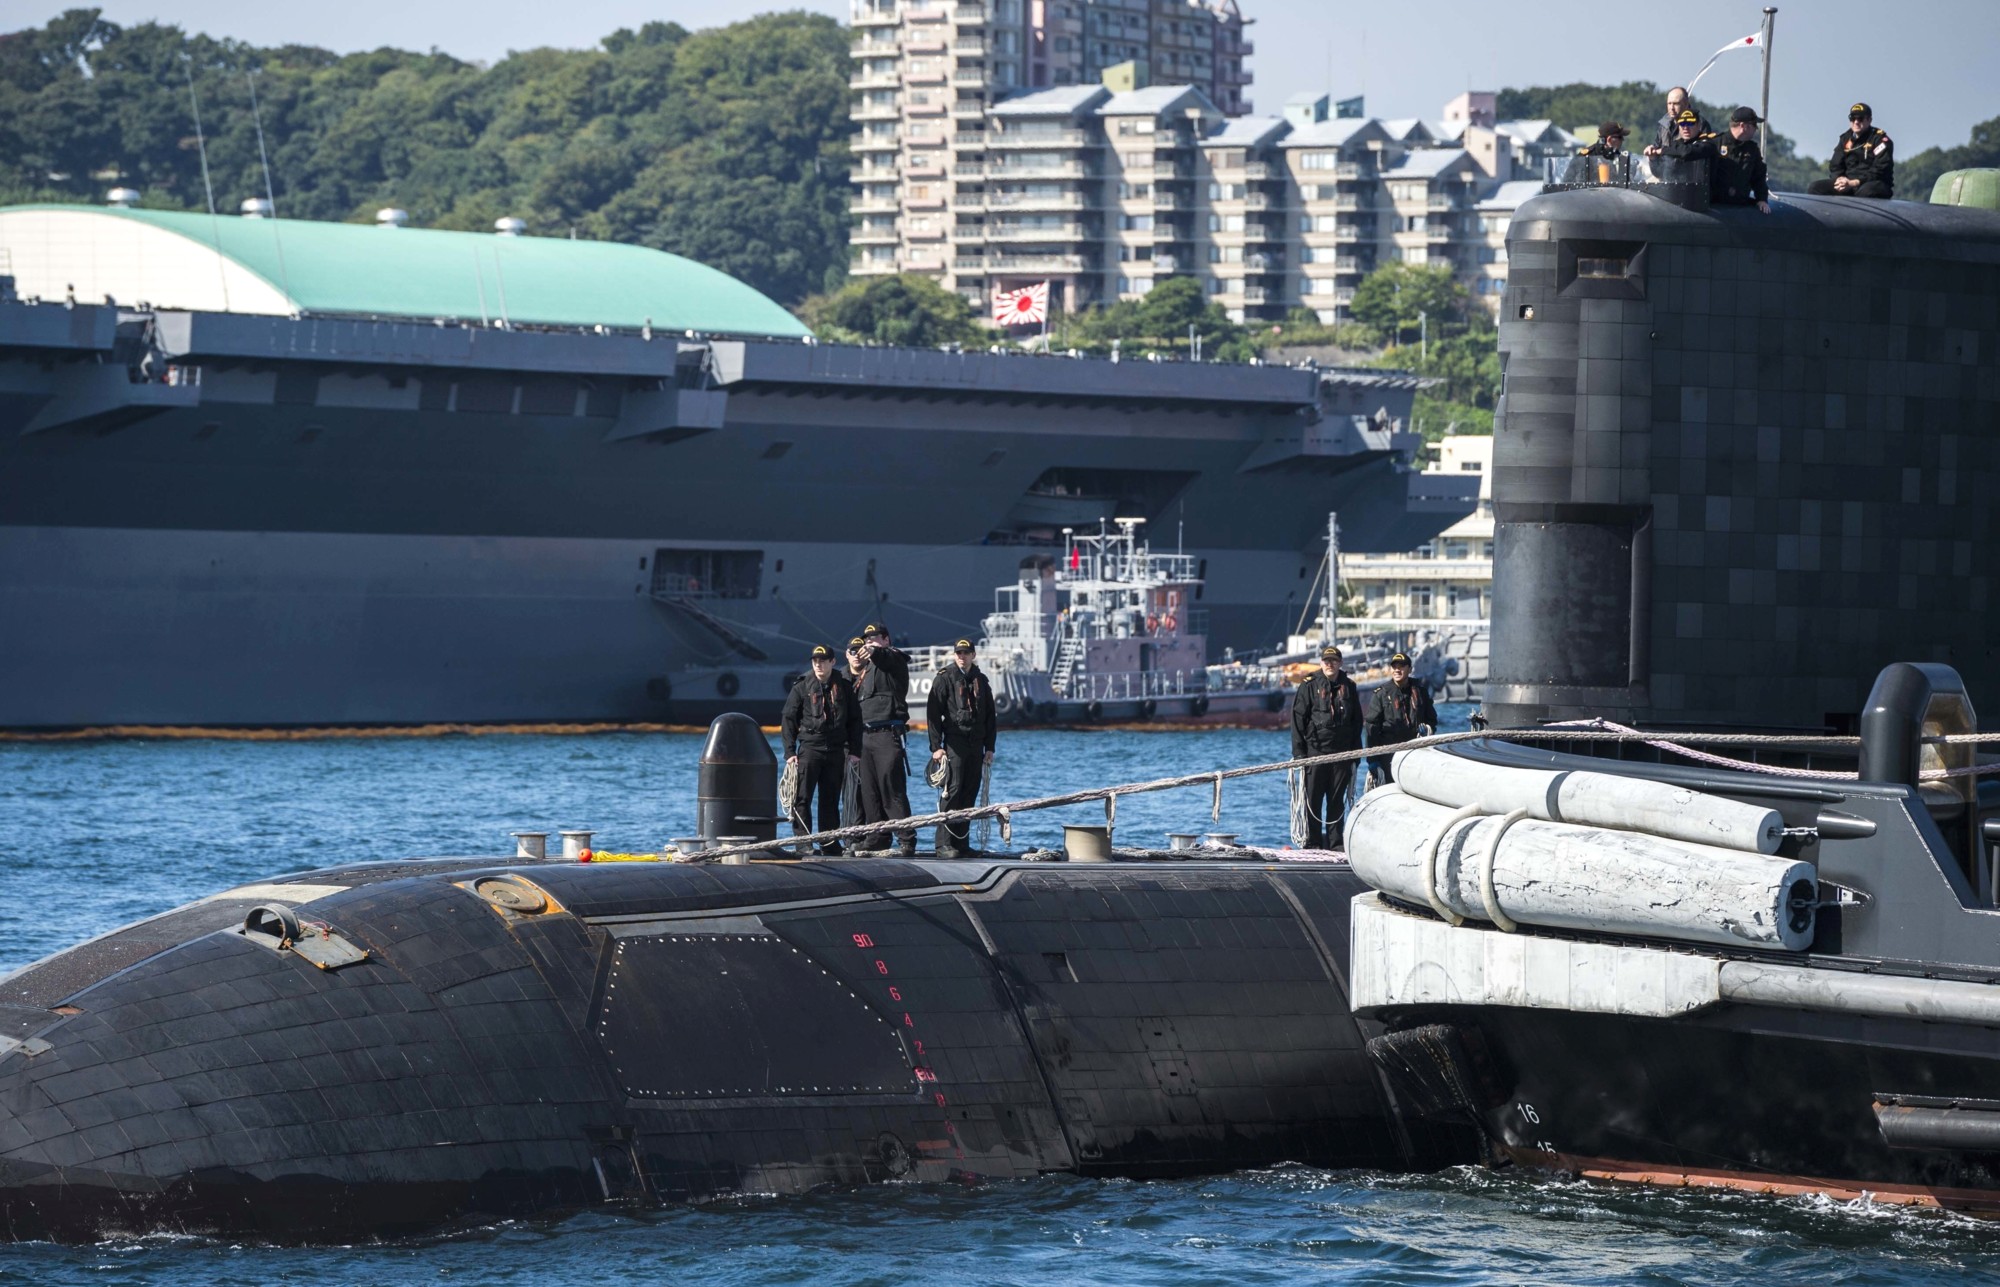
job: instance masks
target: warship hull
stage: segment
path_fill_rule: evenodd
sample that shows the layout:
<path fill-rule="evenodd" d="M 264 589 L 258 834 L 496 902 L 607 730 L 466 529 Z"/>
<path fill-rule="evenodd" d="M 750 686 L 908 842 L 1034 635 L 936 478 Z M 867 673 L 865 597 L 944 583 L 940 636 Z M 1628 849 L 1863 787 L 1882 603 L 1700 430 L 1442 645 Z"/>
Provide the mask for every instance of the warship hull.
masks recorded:
<path fill-rule="evenodd" d="M 1274 638 L 1304 585 L 1322 515 L 1335 503 L 1390 547 L 1452 521 L 1473 499 L 1404 468 L 1411 440 L 1370 417 L 1406 407 L 1409 389 L 1326 387 L 1315 372 L 821 347 L 775 341 L 714 341 L 0 304 L 0 610 L 34 627 L 0 639 L 0 701 L 0 727 L 395 724 L 596 721 L 701 722 L 728 708 L 772 718 L 811 644 L 842 640 L 876 617 L 912 641 L 972 631 L 1023 556 L 1061 543 L 1024 499 L 1062 479 L 1108 497 L 1108 506 L 1199 532 L 1217 591 L 1206 602 L 1217 648 Z"/>

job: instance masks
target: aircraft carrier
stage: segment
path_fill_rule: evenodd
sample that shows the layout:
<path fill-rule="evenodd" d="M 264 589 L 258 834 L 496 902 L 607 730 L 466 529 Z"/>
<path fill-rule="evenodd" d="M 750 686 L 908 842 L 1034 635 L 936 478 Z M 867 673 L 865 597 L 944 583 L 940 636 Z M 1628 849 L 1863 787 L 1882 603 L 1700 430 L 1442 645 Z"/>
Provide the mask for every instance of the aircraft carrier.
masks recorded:
<path fill-rule="evenodd" d="M 729 708 L 773 719 L 810 643 L 844 639 L 874 616 L 917 643 L 972 631 L 1025 556 L 1059 548 L 1062 525 L 1132 514 L 1204 552 L 1210 647 L 1250 650 L 1282 639 L 1308 590 L 1327 511 L 1339 509 L 1354 549 L 1409 549 L 1472 509 L 1476 482 L 1410 471 L 1416 438 L 1402 430 L 1417 381 L 1401 374 L 819 345 L 769 299 L 699 265 L 635 247 L 535 238 L 86 207 L 0 208 L 0 613 L 35 627 L 0 635 L 0 728 L 383 725 L 555 721 L 702 722 Z"/>

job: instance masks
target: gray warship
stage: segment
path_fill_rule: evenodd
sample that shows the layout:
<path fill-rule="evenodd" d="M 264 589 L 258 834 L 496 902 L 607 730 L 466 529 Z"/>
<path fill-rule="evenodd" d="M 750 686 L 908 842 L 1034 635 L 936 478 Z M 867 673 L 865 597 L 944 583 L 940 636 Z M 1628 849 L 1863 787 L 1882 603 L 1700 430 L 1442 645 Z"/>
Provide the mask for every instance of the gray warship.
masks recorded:
<path fill-rule="evenodd" d="M 1401 430 L 1417 382 L 1399 374 L 818 345 L 770 300 L 698 264 L 634 247 L 544 238 L 63 206 L 0 210 L 0 613 L 36 628 L 0 634 L 0 727 L 283 726 L 590 721 L 701 723 L 728 709 L 773 720 L 810 644 L 845 639 L 878 615 L 913 642 L 970 633 L 1026 555 L 1056 552 L 1071 511 L 1181 522 L 1204 535 L 1211 645 L 1247 652 L 1278 639 L 1306 589 L 1323 514 L 1337 506 L 1372 549 L 1408 548 L 1470 510 L 1474 483 L 1410 471 L 1416 437 Z"/>

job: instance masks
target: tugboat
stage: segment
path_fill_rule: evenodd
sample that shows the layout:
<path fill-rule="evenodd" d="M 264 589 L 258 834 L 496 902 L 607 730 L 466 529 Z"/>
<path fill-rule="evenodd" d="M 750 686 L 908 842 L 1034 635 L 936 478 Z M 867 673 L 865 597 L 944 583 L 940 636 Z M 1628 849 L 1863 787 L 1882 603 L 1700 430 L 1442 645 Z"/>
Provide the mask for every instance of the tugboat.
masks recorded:
<path fill-rule="evenodd" d="M 1110 722 L 1188 723 L 1274 726 L 1283 722 L 1291 691 L 1318 666 L 1319 649 L 1333 637 L 1335 580 L 1329 577 L 1316 633 L 1293 634 L 1282 651 L 1247 662 L 1228 655 L 1222 663 L 1208 663 L 1207 613 L 1197 605 L 1204 584 L 1197 555 L 1154 552 L 1142 534 L 1143 518 L 1101 519 L 1096 533 L 1064 528 L 1062 554 L 1024 559 L 1016 582 L 995 589 L 995 610 L 981 621 L 980 664 L 992 679 L 1000 716 L 1013 724 L 1076 725 Z M 1384 638 L 1341 644 L 1349 653 L 1348 669 L 1364 693 L 1388 681 L 1387 659 L 1407 647 L 1418 680 L 1435 689 L 1445 676 L 1442 652 L 1427 638 L 1407 645 L 1400 639 Z M 950 661 L 950 646 L 912 649 L 911 709 L 920 711 L 935 672 Z"/>

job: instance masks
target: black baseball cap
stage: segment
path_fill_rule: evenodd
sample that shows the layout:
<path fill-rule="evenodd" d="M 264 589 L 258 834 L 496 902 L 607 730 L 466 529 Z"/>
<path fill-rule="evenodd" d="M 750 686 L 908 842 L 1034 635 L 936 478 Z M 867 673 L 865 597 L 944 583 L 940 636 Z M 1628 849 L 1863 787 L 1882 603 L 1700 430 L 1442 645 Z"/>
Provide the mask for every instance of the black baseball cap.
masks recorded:
<path fill-rule="evenodd" d="M 954 643 L 954 652 L 971 652 L 975 651 L 975 646 L 971 640 L 964 638 L 960 638 Z"/>
<path fill-rule="evenodd" d="M 890 632 L 886 626 L 880 623 L 870 623 L 864 627 L 861 633 L 864 639 L 869 636 L 877 635 L 888 636 Z"/>
<path fill-rule="evenodd" d="M 1866 102 L 1857 102 L 1851 106 L 1848 115 L 1850 120 L 1860 118 L 1872 119 L 1872 108 Z"/>
<path fill-rule="evenodd" d="M 1747 106 L 1738 106 L 1731 114 L 1730 123 L 1742 123 L 1757 124 L 1761 123 L 1761 119 L 1755 110 Z"/>
<path fill-rule="evenodd" d="M 1690 108 L 1684 108 L 1675 116 L 1675 125 L 1693 124 L 1697 126 L 1700 122 L 1700 116 Z"/>
<path fill-rule="evenodd" d="M 810 650 L 809 659 L 814 660 L 822 658 L 831 658 L 833 654 L 829 648 L 823 645 L 816 645 Z"/>
<path fill-rule="evenodd" d="M 1323 659 L 1338 659 L 1342 657 L 1341 650 L 1336 646 L 1329 644 L 1322 648 L 1320 655 Z"/>
<path fill-rule="evenodd" d="M 1389 659 L 1388 664 L 1393 667 L 1398 665 L 1407 666 L 1411 665 L 1411 659 L 1407 654 L 1399 651 L 1393 654 Z"/>
<path fill-rule="evenodd" d="M 862 637 L 857 636 L 850 639 L 847 646 L 848 652 L 857 651 L 864 645 L 865 641 Z"/>

